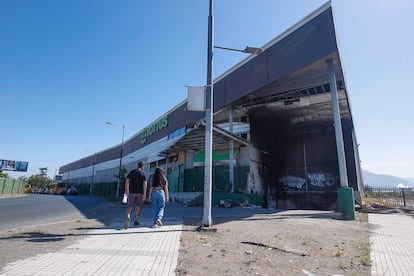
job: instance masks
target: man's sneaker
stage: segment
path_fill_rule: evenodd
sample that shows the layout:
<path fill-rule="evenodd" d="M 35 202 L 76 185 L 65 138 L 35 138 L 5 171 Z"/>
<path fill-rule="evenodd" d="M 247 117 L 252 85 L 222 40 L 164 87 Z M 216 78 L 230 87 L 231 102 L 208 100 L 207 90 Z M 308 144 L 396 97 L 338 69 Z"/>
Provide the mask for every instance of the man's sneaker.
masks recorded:
<path fill-rule="evenodd" d="M 156 225 L 160 227 L 163 226 L 163 225 L 160 219 L 157 219 L 156 221 Z"/>
<path fill-rule="evenodd" d="M 134 226 L 139 226 L 141 224 L 137 221 L 134 221 Z"/>
<path fill-rule="evenodd" d="M 130 218 L 126 218 L 124 228 L 127 229 L 129 228 L 130 220 Z"/>
<path fill-rule="evenodd" d="M 153 228 L 159 228 L 160 226 L 155 223 L 152 227 Z"/>

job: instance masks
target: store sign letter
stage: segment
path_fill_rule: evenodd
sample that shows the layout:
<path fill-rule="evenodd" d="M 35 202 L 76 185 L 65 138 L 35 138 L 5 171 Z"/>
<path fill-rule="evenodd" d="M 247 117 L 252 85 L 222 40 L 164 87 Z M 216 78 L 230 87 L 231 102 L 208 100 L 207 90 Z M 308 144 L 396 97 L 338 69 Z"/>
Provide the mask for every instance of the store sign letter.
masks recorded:
<path fill-rule="evenodd" d="M 168 124 L 168 116 L 165 116 L 160 119 L 144 129 L 143 132 L 142 131 L 140 135 L 141 139 L 141 144 L 145 144 L 147 142 L 147 138 L 166 127 Z"/>

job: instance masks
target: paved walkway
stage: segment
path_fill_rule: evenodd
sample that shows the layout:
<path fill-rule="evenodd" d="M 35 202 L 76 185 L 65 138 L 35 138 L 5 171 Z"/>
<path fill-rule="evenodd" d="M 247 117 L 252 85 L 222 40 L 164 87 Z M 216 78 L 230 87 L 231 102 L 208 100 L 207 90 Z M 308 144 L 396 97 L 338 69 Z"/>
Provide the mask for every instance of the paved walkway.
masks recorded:
<path fill-rule="evenodd" d="M 369 222 L 372 226 L 370 235 L 372 268 L 370 273 L 374 276 L 395 276 L 406 276 L 414 275 L 414 218 L 401 214 L 369 214 Z"/>
<path fill-rule="evenodd" d="M 122 228 L 124 220 L 116 220 L 104 229 L 94 230 L 88 233 L 88 237 L 58 252 L 43 254 L 13 263 L 6 266 L 0 275 L 34 275 L 38 276 L 45 275 L 114 275 L 175 275 L 175 270 L 177 266 L 179 243 L 179 239 L 182 228 L 182 220 L 169 220 L 162 228 L 151 228 L 152 224 L 148 208 L 143 208 L 141 215 L 141 225 L 137 227 L 132 226 L 126 230 Z"/>

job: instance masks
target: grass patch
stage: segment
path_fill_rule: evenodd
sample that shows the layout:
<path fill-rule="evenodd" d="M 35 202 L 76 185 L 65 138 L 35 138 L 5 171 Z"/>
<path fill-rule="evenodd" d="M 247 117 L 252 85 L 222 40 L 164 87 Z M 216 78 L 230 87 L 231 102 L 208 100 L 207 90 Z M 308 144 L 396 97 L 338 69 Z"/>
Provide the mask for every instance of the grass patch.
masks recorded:
<path fill-rule="evenodd" d="M 177 273 L 175 274 L 179 276 L 183 275 L 187 275 L 188 273 L 185 269 L 181 268 L 176 268 L 175 273 Z"/>
<path fill-rule="evenodd" d="M 368 222 L 368 213 L 356 212 L 356 219 L 357 221 Z"/>
<path fill-rule="evenodd" d="M 313 242 L 314 242 L 313 238 L 309 237 L 310 236 L 306 236 L 302 238 L 302 245 L 309 245 Z"/>
<path fill-rule="evenodd" d="M 243 262 L 246 266 L 250 266 L 255 263 L 256 263 L 257 259 L 251 259 Z"/>
<path fill-rule="evenodd" d="M 364 248 L 362 253 L 359 258 L 361 264 L 365 266 L 371 266 L 372 264 L 372 262 L 370 254 L 370 250 L 368 248 Z"/>
<path fill-rule="evenodd" d="M 335 245 L 336 249 L 333 253 L 333 256 L 336 257 L 341 257 L 343 254 L 343 249 L 341 249 L 339 245 Z"/>

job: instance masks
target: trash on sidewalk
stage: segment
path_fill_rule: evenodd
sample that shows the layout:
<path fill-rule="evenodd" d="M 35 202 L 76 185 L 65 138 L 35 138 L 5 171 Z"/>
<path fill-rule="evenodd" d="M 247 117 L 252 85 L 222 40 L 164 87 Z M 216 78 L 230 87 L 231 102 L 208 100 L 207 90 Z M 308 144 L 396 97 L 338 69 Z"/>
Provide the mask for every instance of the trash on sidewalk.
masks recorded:
<path fill-rule="evenodd" d="M 224 200 L 220 200 L 219 205 L 219 207 L 225 208 L 236 207 L 240 207 L 241 204 L 230 199 L 226 199 Z"/>
<path fill-rule="evenodd" d="M 223 208 L 254 208 L 260 209 L 263 207 L 252 204 L 249 204 L 249 200 L 247 199 L 244 200 L 244 202 L 241 202 L 230 199 L 225 199 L 219 201 L 218 207 Z"/>

